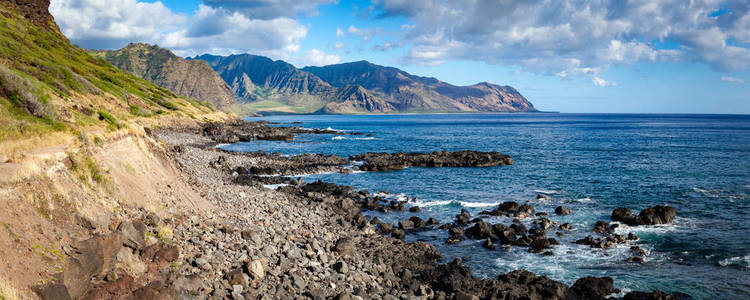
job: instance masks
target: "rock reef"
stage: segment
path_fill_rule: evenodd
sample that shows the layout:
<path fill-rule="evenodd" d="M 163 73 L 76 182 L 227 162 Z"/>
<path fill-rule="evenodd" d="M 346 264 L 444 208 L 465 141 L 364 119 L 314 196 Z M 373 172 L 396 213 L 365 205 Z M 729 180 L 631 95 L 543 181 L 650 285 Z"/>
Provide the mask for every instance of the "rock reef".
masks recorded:
<path fill-rule="evenodd" d="M 465 150 L 453 152 L 443 151 L 438 151 L 430 153 L 406 153 L 402 152 L 394 153 L 377 153 L 371 152 L 350 157 L 350 160 L 365 161 L 359 168 L 365 171 L 386 171 L 399 170 L 408 167 L 487 167 L 505 165 L 512 165 L 513 161 L 511 157 L 497 152 L 485 152 Z"/>

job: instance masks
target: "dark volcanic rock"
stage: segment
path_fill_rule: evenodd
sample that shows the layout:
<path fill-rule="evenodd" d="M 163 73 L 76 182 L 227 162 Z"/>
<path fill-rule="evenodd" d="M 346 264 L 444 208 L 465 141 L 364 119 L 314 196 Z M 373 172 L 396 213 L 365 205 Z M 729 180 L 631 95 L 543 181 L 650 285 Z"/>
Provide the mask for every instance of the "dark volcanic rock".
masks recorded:
<path fill-rule="evenodd" d="M 465 150 L 455 152 L 439 151 L 428 153 L 406 153 L 402 152 L 394 153 L 378 153 L 370 152 L 363 154 L 351 156 L 349 160 L 362 160 L 366 162 L 359 169 L 366 171 L 385 171 L 398 170 L 409 167 L 486 167 L 504 165 L 512 165 L 513 161 L 511 157 L 497 152 L 482 152 Z"/>
<path fill-rule="evenodd" d="M 673 222 L 676 215 L 676 209 L 672 207 L 668 206 L 661 206 L 661 205 L 645 209 L 640 213 L 636 219 L 640 226 L 641 225 L 668 224 Z"/>
<path fill-rule="evenodd" d="M 555 214 L 560 215 L 567 215 L 572 213 L 572 210 L 569 208 L 561 206 L 558 206 L 555 210 Z"/>
<path fill-rule="evenodd" d="M 475 239 L 482 239 L 489 238 L 493 231 L 491 225 L 481 220 L 477 221 L 474 226 L 466 230 L 467 234 Z"/>
<path fill-rule="evenodd" d="M 674 207 L 660 205 L 645 209 L 637 216 L 632 213 L 629 209 L 621 207 L 613 210 L 611 217 L 612 220 L 621 222 L 631 226 L 646 225 L 667 224 L 672 223 L 676 215 L 676 211 Z"/>
<path fill-rule="evenodd" d="M 613 279 L 610 277 L 585 277 L 577 280 L 570 289 L 577 296 L 582 299 L 605 299 L 608 295 L 619 292 L 619 290 L 615 289 L 613 283 Z"/>

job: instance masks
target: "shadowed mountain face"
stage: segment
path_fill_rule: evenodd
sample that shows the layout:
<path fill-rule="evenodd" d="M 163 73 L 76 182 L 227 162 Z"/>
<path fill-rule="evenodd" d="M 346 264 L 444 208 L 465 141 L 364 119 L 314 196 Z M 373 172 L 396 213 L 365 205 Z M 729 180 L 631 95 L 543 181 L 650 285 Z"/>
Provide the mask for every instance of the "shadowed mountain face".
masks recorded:
<path fill-rule="evenodd" d="M 162 48 L 143 44 L 132 44 L 118 51 L 91 51 L 95 55 L 103 58 L 120 68 L 183 95 L 210 102 L 220 108 L 226 109 L 230 107 L 242 113 L 267 112 L 306 113 L 322 112 L 327 113 L 448 112 L 504 112 L 535 111 L 534 106 L 512 87 L 483 83 L 470 86 L 455 86 L 433 78 L 414 76 L 396 68 L 380 66 L 364 61 L 319 67 L 308 67 L 299 69 L 286 62 L 248 54 L 225 56 L 204 55 L 193 58 L 183 59 Z"/>
<path fill-rule="evenodd" d="M 127 45 L 124 49 L 110 51 L 89 51 L 93 55 L 104 59 L 121 69 L 127 71 L 137 76 L 155 83 L 177 94 L 207 102 L 220 109 L 227 109 L 235 103 L 232 91 L 222 78 L 204 61 L 191 61 L 175 55 L 169 50 L 155 46 L 140 43 Z"/>
<path fill-rule="evenodd" d="M 474 111 L 497 112 L 535 111 L 533 105 L 523 97 L 520 93 L 510 86 L 501 86 L 488 83 L 481 83 L 470 86 L 455 86 L 433 78 L 414 76 L 396 68 L 380 66 L 364 61 L 318 67 L 306 67 L 301 69 L 316 75 L 333 86 L 340 87 L 348 85 L 360 85 L 377 96 L 392 104 L 398 111 Z"/>
<path fill-rule="evenodd" d="M 189 59 L 205 61 L 218 72 L 223 79 L 230 85 L 237 99 L 241 101 L 248 111 L 274 111 L 298 113 L 309 113 L 318 111 L 335 96 L 337 89 L 314 75 L 300 70 L 289 64 L 280 60 L 274 61 L 266 57 L 246 54 L 225 56 L 204 55 Z"/>
<path fill-rule="evenodd" d="M 204 55 L 194 58 L 208 62 L 232 88 L 237 98 L 249 102 L 248 106 L 253 110 L 272 110 L 294 112 L 356 113 L 371 112 L 460 112 L 465 111 L 502 112 L 535 111 L 534 106 L 512 87 L 483 83 L 470 86 L 454 86 L 434 78 L 414 76 L 396 68 L 380 66 L 364 61 L 318 67 L 307 67 L 300 69 L 280 60 L 274 61 L 266 57 L 245 54 L 241 55 L 222 56 Z"/>

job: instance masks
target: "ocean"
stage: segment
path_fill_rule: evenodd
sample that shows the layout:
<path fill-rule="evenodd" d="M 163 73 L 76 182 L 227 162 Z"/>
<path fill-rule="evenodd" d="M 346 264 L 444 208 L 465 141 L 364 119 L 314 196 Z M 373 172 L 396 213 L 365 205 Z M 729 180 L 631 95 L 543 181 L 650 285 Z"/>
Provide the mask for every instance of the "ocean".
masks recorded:
<path fill-rule="evenodd" d="M 528 253 L 527 248 L 516 247 L 488 250 L 481 247 L 482 240 L 469 240 L 446 246 L 447 231 L 429 230 L 406 236 L 409 241 L 419 240 L 434 244 L 441 252 L 446 262 L 461 256 L 476 276 L 491 278 L 516 269 L 524 269 L 570 284 L 582 276 L 609 276 L 615 279 L 615 286 L 625 291 L 655 289 L 686 292 L 699 299 L 750 299 L 750 116 L 736 115 L 586 114 L 524 113 L 520 114 L 289 115 L 247 119 L 279 122 L 281 126 L 300 126 L 308 128 L 327 128 L 373 135 L 300 135 L 293 142 L 259 141 L 221 146 L 226 150 L 280 152 L 287 155 L 307 153 L 335 154 L 343 157 L 366 152 L 429 152 L 437 150 L 461 150 L 498 151 L 513 157 L 515 165 L 484 168 L 411 168 L 390 172 L 356 172 L 352 174 L 301 174 L 305 181 L 323 180 L 375 192 L 383 190 L 398 198 L 415 197 L 409 205 L 422 206 L 422 212 L 365 213 L 393 223 L 416 215 L 425 219 L 432 216 L 444 223 L 453 221 L 462 208 L 475 215 L 506 201 L 527 202 L 543 212 L 549 212 L 551 221 L 573 224 L 573 231 L 558 239 L 562 243 L 553 249 L 554 256 Z M 616 231 L 626 234 L 632 232 L 641 237 L 635 244 L 649 252 L 646 264 L 628 263 L 624 260 L 632 255 L 627 244 L 611 249 L 595 249 L 571 243 L 588 235 L 598 219 L 608 221 L 613 208 L 624 206 L 636 212 L 658 204 L 676 207 L 677 217 L 673 224 L 635 227 L 621 226 Z M 560 205 L 571 208 L 574 214 L 557 217 L 552 211 Z M 485 221 L 509 225 L 511 220 L 505 217 L 491 217 Z M 546 199 L 536 199 L 539 194 L 548 195 Z"/>

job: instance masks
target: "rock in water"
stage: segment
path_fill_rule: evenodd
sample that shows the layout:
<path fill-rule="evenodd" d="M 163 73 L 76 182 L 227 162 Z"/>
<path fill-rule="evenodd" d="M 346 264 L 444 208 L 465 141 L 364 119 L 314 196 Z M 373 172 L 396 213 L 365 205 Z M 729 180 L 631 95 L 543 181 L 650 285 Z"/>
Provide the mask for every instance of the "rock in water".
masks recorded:
<path fill-rule="evenodd" d="M 628 209 L 623 207 L 617 208 L 612 211 L 611 220 L 621 222 L 631 226 L 666 224 L 672 223 L 676 215 L 676 209 L 669 206 L 658 205 L 656 206 L 644 209 L 637 217 Z"/>
<path fill-rule="evenodd" d="M 472 237 L 476 239 L 482 239 L 489 238 L 492 233 L 492 229 L 490 225 L 487 223 L 481 220 L 479 220 L 475 225 L 467 230 L 466 231 L 467 234 Z"/>
<path fill-rule="evenodd" d="M 615 289 L 613 283 L 613 279 L 610 277 L 585 277 L 577 280 L 571 288 L 572 292 L 582 299 L 605 299 L 605 297 L 611 294 L 619 292 L 619 290 Z"/>
<path fill-rule="evenodd" d="M 645 225 L 666 224 L 672 223 L 676 215 L 676 209 L 672 207 L 668 206 L 662 206 L 660 205 L 645 209 L 639 214 L 637 218 L 637 222 L 641 225 Z"/>
<path fill-rule="evenodd" d="M 555 209 L 555 213 L 558 215 L 568 215 L 572 213 L 572 210 L 569 208 L 561 206 L 559 206 Z"/>
<path fill-rule="evenodd" d="M 394 153 L 380 153 L 370 152 L 363 154 L 351 156 L 349 160 L 362 160 L 366 162 L 359 169 L 366 171 L 386 171 L 399 170 L 409 167 L 486 167 L 504 165 L 512 165 L 513 161 L 511 157 L 497 152 L 483 152 L 466 150 L 453 152 L 442 151 L 438 151 L 430 153 L 406 153 L 402 152 Z"/>
<path fill-rule="evenodd" d="M 403 240 L 405 237 L 405 233 L 403 230 L 399 229 L 395 229 L 391 232 L 391 236 L 394 238 Z"/>

